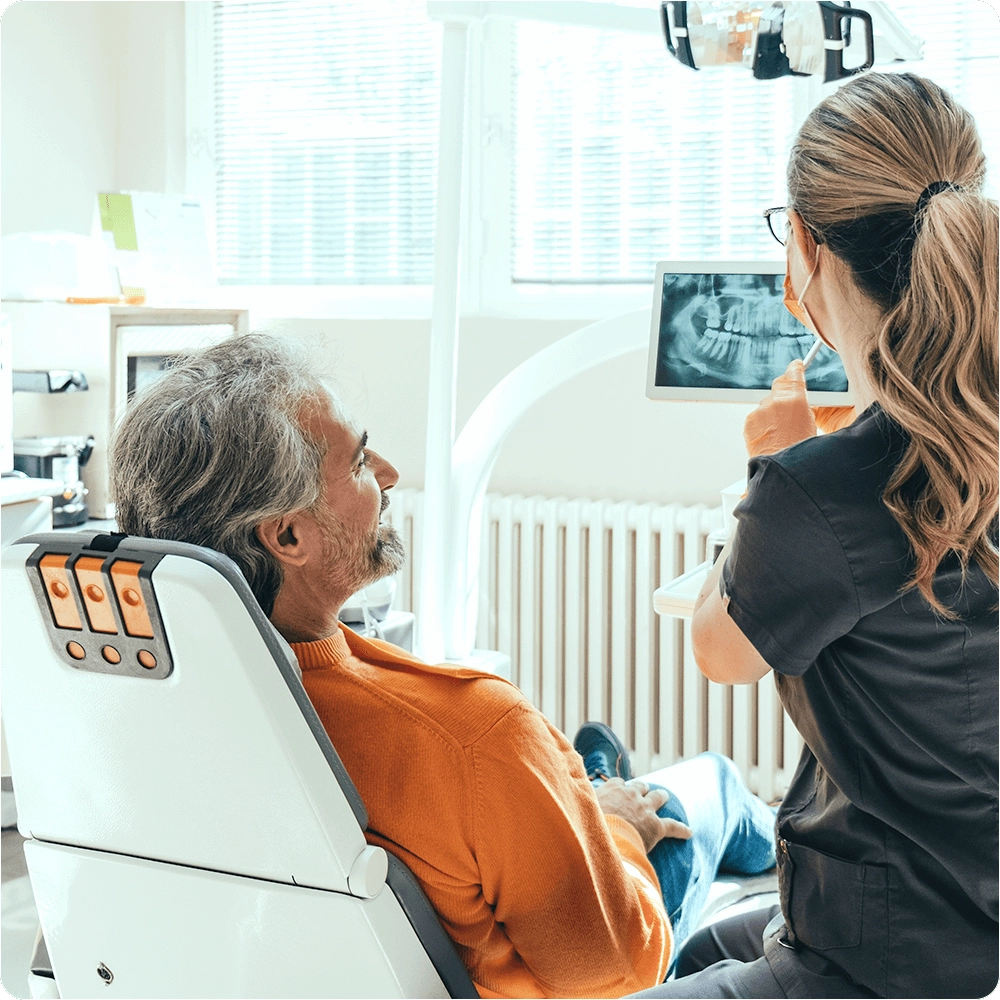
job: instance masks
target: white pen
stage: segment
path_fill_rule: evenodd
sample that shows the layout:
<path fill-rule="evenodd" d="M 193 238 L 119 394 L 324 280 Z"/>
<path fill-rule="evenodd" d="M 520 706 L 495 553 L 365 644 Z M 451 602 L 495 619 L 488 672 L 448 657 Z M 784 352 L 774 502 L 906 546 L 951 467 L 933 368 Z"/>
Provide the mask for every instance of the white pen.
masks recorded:
<path fill-rule="evenodd" d="M 818 337 L 816 337 L 815 342 L 806 355 L 803 360 L 803 368 L 806 370 L 815 358 L 818 352 L 823 345 L 823 341 Z"/>

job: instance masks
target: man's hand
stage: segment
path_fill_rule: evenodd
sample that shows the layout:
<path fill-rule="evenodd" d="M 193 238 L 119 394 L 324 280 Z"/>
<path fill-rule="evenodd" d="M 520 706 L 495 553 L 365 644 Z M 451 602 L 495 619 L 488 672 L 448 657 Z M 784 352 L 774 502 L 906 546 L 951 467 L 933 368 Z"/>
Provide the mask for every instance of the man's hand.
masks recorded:
<path fill-rule="evenodd" d="M 615 815 L 629 822 L 640 834 L 647 854 L 663 838 L 688 839 L 692 836 L 691 828 L 676 820 L 658 817 L 657 812 L 669 799 L 669 793 L 663 788 L 651 788 L 637 778 L 627 783 L 616 776 L 595 789 L 599 805 L 605 814 Z"/>

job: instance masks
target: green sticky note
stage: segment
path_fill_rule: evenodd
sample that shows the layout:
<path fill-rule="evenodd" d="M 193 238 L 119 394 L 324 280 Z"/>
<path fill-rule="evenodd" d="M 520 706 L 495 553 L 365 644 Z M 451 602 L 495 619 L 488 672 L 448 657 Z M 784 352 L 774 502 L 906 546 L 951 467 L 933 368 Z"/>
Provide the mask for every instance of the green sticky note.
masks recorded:
<path fill-rule="evenodd" d="M 98 197 L 102 230 L 112 232 L 116 249 L 138 251 L 133 208 L 131 194 L 99 193 Z"/>

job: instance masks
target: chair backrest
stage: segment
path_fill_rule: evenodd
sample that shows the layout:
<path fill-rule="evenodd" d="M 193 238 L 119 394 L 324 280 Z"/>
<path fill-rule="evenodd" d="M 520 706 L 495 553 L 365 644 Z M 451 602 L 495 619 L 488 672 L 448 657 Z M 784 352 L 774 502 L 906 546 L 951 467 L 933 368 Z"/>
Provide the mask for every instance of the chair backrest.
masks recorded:
<path fill-rule="evenodd" d="M 365 844 L 366 811 L 302 686 L 294 655 L 260 610 L 237 566 L 217 552 L 181 543 L 81 532 L 29 536 L 3 552 L 3 709 L 21 833 L 40 843 L 100 860 L 102 873 L 115 858 L 142 859 L 166 886 L 172 866 L 180 866 L 186 878 L 199 871 L 250 881 L 256 893 L 264 884 L 370 900 L 381 895 L 387 876 L 394 907 L 402 910 L 437 973 L 441 995 L 476 995 L 470 980 L 422 894 L 379 849 Z M 60 951 L 41 915 L 57 980 L 60 974 Z M 411 945 L 395 940 L 379 942 L 391 966 L 393 949 L 403 954 Z M 286 984 L 286 995 L 296 995 L 294 978 Z M 265 954 L 267 941 L 253 945 Z"/>

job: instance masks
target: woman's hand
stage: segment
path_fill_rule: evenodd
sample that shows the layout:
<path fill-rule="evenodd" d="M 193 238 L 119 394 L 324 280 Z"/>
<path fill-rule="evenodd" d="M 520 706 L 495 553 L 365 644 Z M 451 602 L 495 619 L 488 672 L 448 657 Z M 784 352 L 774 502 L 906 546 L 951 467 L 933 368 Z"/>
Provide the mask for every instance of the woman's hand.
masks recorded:
<path fill-rule="evenodd" d="M 744 428 L 744 436 L 749 457 L 773 454 L 817 434 L 817 424 L 806 397 L 805 370 L 801 359 L 795 359 L 789 365 L 785 373 L 774 380 L 770 393 L 747 418 Z"/>
<path fill-rule="evenodd" d="M 831 433 L 848 426 L 857 418 L 857 412 L 853 406 L 830 406 L 828 407 L 813 407 L 813 412 L 816 423 L 820 431 L 824 433 Z"/>
<path fill-rule="evenodd" d="M 618 816 L 631 824 L 640 834 L 647 854 L 663 838 L 689 839 L 692 835 L 691 828 L 675 819 L 658 817 L 657 812 L 669 799 L 669 793 L 663 788 L 652 788 L 637 778 L 627 783 L 615 776 L 595 789 L 599 806 L 604 813 Z"/>

